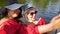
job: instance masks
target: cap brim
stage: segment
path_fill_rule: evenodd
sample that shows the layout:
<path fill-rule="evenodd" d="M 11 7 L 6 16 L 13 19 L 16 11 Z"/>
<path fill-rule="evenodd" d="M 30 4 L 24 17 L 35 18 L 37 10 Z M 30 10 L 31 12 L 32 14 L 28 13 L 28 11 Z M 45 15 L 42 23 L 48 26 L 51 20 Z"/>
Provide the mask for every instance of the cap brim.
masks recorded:
<path fill-rule="evenodd" d="M 4 7 L 11 10 L 15 10 L 19 8 L 25 4 L 11 4 L 13 5 L 6 6 Z"/>

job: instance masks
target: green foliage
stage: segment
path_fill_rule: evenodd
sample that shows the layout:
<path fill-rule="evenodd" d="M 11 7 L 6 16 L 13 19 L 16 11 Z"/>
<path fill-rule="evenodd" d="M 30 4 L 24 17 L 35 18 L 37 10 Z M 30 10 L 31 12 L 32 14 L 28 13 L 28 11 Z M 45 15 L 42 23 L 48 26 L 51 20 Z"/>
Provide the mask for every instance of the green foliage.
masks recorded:
<path fill-rule="evenodd" d="M 2 7 L 6 5 L 7 0 L 0 0 L 0 7 Z M 27 1 L 25 0 L 18 0 L 18 3 L 25 3 Z"/>
<path fill-rule="evenodd" d="M 36 6 L 38 7 L 36 8 L 46 8 L 47 4 L 48 6 L 49 1 L 51 1 L 51 0 L 33 0 L 33 4 Z M 52 3 L 53 4 L 57 2 L 59 0 L 52 0 Z"/>
<path fill-rule="evenodd" d="M 18 0 L 18 3 L 22 3 L 22 4 L 26 2 L 26 0 Z"/>
<path fill-rule="evenodd" d="M 37 8 L 41 7 L 39 8 L 45 8 L 47 5 L 49 1 L 50 0 L 33 0 L 33 4 L 37 6 L 39 7 Z"/>
<path fill-rule="evenodd" d="M 34 3 L 32 4 L 39 8 L 47 8 L 45 7 L 49 4 L 47 3 L 51 0 L 18 0 L 18 3 L 22 3 L 22 4 L 27 2 L 28 3 L 31 1 Z M 7 1 L 8 0 L 0 0 L 0 7 L 5 6 Z M 52 0 L 52 3 L 55 3 L 59 0 Z"/>
<path fill-rule="evenodd" d="M 52 0 L 53 3 L 55 3 L 59 0 Z"/>
<path fill-rule="evenodd" d="M 8 0 L 0 0 L 0 7 L 1 7 L 6 5 L 6 1 Z"/>

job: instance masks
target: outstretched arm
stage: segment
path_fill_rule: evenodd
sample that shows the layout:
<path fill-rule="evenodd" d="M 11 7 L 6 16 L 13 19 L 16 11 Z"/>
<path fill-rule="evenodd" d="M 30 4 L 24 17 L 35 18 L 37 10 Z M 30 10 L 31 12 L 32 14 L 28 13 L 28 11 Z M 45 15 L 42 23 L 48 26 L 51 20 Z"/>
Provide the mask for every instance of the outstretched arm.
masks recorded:
<path fill-rule="evenodd" d="M 42 33 L 40 34 L 45 33 L 51 31 L 55 29 L 56 29 L 60 28 L 60 15 L 55 16 L 52 20 L 51 20 L 49 24 L 38 26 L 37 25 L 39 33 Z"/>

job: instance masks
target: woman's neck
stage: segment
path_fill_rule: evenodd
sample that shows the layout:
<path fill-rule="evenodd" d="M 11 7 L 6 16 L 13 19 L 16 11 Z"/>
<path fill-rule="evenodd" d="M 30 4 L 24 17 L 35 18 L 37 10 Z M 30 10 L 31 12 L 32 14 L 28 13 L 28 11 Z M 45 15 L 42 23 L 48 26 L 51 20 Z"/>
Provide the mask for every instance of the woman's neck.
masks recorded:
<path fill-rule="evenodd" d="M 29 20 L 27 21 L 29 22 L 33 22 L 35 21 Z"/>
<path fill-rule="evenodd" d="M 28 23 L 26 24 L 34 24 L 34 21 L 28 20 Z"/>
<path fill-rule="evenodd" d="M 29 22 L 26 24 L 35 24 L 33 22 Z"/>
<path fill-rule="evenodd" d="M 32 20 L 28 21 L 30 23 L 37 24 L 39 22 L 37 21 L 30 21 Z"/>
<path fill-rule="evenodd" d="M 8 18 L 12 19 L 14 18 L 9 16 Z"/>

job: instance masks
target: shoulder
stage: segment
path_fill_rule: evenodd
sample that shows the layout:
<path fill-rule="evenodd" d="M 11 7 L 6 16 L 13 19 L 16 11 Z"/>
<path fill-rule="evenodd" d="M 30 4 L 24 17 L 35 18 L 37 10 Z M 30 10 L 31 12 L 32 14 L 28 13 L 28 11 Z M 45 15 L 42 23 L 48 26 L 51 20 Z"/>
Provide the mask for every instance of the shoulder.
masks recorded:
<path fill-rule="evenodd" d="M 44 20 L 44 18 L 40 17 L 40 20 Z"/>
<path fill-rule="evenodd" d="M 16 20 L 12 19 L 8 19 L 10 20 L 5 21 L 5 25 L 7 26 L 14 27 L 19 26 L 19 25 Z"/>

